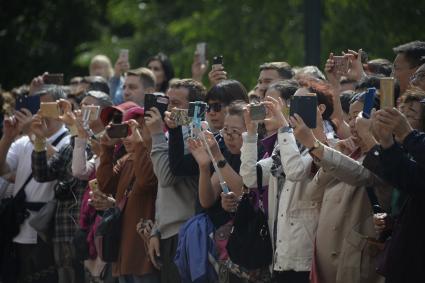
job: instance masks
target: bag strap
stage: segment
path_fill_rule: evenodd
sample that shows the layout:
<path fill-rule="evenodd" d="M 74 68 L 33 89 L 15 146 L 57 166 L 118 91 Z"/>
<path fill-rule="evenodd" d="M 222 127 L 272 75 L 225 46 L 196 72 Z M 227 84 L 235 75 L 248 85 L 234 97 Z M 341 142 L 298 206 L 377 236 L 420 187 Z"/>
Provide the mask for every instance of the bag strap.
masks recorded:
<path fill-rule="evenodd" d="M 372 187 L 366 187 L 366 191 L 367 191 L 368 198 L 372 207 L 373 212 L 374 214 L 378 213 L 382 213 L 383 211 L 382 207 L 380 205 L 377 197 L 374 191 L 374 188 Z"/>
<path fill-rule="evenodd" d="M 262 180 L 263 174 L 261 165 L 257 163 L 256 167 L 257 179 L 257 188 L 259 193 L 258 200 L 259 207 L 264 213 L 265 211 L 264 206 L 264 202 L 263 197 L 265 190 L 262 185 Z"/>
<path fill-rule="evenodd" d="M 122 212 L 123 211 L 125 207 L 128 200 L 128 197 L 131 192 L 133 188 L 133 186 L 135 182 L 135 175 L 130 182 L 124 193 L 124 195 L 122 199 L 118 205 L 118 206 Z"/>
<path fill-rule="evenodd" d="M 16 197 L 20 192 L 24 190 L 33 177 L 33 173 L 31 172 L 29 176 L 27 178 L 23 185 L 22 185 L 18 191 L 18 193 L 14 196 Z M 54 140 L 52 144 L 53 146 L 57 146 L 62 139 L 66 136 L 68 135 L 68 131 L 66 131 L 64 132 Z"/>

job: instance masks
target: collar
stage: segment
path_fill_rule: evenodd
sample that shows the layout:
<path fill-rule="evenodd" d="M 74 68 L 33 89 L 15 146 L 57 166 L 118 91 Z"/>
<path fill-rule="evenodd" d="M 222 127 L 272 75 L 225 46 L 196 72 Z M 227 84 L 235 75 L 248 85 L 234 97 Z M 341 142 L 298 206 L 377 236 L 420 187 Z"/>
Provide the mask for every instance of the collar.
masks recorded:
<path fill-rule="evenodd" d="M 261 140 L 261 143 L 265 151 L 268 155 L 269 156 L 271 156 L 275 146 L 275 144 L 277 140 L 277 133 L 275 133 Z"/>
<path fill-rule="evenodd" d="M 47 139 L 47 142 L 51 144 L 51 143 L 56 140 L 55 139 L 68 130 L 67 129 L 63 124 L 62 127 L 55 133 Z"/>

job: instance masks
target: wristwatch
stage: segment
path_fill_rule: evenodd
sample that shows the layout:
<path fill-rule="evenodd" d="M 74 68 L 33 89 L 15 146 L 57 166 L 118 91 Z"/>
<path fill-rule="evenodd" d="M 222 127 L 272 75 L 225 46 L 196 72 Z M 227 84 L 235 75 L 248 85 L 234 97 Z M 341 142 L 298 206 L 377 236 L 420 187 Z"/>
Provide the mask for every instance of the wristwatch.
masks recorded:
<path fill-rule="evenodd" d="M 322 145 L 319 140 L 316 139 L 313 145 L 313 147 L 309 148 L 308 152 L 310 153 L 314 150 L 320 148 Z"/>
<path fill-rule="evenodd" d="M 219 160 L 217 163 L 218 168 L 222 168 L 225 167 L 226 163 L 227 165 L 227 162 L 224 158 L 223 160 Z"/>

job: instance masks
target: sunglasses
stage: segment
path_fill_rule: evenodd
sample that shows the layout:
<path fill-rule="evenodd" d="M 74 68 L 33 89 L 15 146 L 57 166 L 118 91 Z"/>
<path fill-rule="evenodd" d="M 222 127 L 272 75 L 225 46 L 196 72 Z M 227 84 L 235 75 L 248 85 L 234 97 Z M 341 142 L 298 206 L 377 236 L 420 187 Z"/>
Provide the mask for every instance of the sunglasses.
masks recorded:
<path fill-rule="evenodd" d="M 215 112 L 220 112 L 222 110 L 223 106 L 221 103 L 210 103 L 212 104 L 208 104 L 207 111 L 208 112 L 214 111 Z"/>

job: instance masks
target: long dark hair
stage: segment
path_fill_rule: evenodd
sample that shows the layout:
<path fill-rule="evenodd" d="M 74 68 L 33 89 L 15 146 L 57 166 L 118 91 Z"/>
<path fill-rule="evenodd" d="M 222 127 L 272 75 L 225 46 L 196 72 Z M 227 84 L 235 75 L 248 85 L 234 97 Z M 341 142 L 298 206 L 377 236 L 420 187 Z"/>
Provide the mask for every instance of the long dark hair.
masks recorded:
<path fill-rule="evenodd" d="M 164 81 L 161 85 L 159 91 L 165 93 L 167 90 L 169 85 L 169 81 L 173 78 L 174 78 L 174 70 L 171 62 L 168 57 L 168 56 L 161 52 L 156 55 L 149 58 L 148 59 L 146 63 L 146 66 L 148 66 L 150 62 L 155 61 L 159 61 L 161 64 L 164 71 L 165 76 L 165 80 Z"/>

